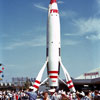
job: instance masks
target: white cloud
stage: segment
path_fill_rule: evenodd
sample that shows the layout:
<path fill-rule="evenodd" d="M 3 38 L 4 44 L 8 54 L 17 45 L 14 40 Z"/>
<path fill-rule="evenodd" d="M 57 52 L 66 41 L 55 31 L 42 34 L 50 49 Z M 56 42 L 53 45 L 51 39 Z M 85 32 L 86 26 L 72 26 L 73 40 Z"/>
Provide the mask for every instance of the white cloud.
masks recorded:
<path fill-rule="evenodd" d="M 94 35 L 86 36 L 86 38 L 93 41 L 96 40 L 100 40 L 100 34 L 96 34 L 98 35 Z"/>
<path fill-rule="evenodd" d="M 49 9 L 40 4 L 34 4 L 34 7 L 44 10 L 48 11 L 47 10 Z"/>
<path fill-rule="evenodd" d="M 100 31 L 100 19 L 96 18 L 90 18 L 86 20 L 85 19 L 81 19 L 75 22 L 76 26 L 79 28 L 80 32 L 84 34 L 89 33 L 97 32 L 98 34 Z"/>
<path fill-rule="evenodd" d="M 62 17 L 69 18 L 73 18 L 78 15 L 77 14 L 77 13 L 73 11 L 60 11 L 60 16 Z"/>
<path fill-rule="evenodd" d="M 59 4 L 63 4 L 64 2 L 59 0 L 58 3 Z"/>
<path fill-rule="evenodd" d="M 73 26 L 78 30 L 74 33 L 76 33 L 76 35 L 81 35 L 79 36 L 88 35 L 88 39 L 87 37 L 88 40 L 90 35 L 90 37 L 94 37 L 93 36 L 92 34 L 100 34 L 100 19 L 98 18 L 94 18 L 84 19 L 80 18 L 82 19 L 74 20 L 73 22 Z M 72 35 L 74 35 L 73 33 Z M 97 36 L 98 36 L 99 35 L 97 35 Z M 92 36 L 91 36 L 91 35 L 92 35 Z"/>
<path fill-rule="evenodd" d="M 38 37 L 34 39 L 27 41 L 19 41 L 13 42 L 9 44 L 7 46 L 6 45 L 4 49 L 7 50 L 12 50 L 19 47 L 34 47 L 45 46 L 46 41 L 45 37 L 41 36 L 39 37 Z"/>
<path fill-rule="evenodd" d="M 89 18 L 87 19 L 81 18 L 77 20 L 73 20 L 72 25 L 73 30 L 72 31 L 71 33 L 66 33 L 63 35 L 68 36 L 85 36 L 86 39 L 94 41 L 96 40 L 100 40 L 100 19 L 98 18 Z"/>
<path fill-rule="evenodd" d="M 68 36 L 85 36 L 86 39 L 94 41 L 96 40 L 100 40 L 100 17 L 97 16 L 100 15 L 100 0 L 96 0 L 97 4 L 96 6 L 97 10 L 96 13 L 95 11 L 96 16 L 88 18 L 87 19 L 83 18 L 75 19 L 74 17 L 72 18 L 73 20 L 71 24 L 72 24 L 72 29 L 71 33 L 66 33 L 63 35 Z M 69 13 L 65 12 L 62 12 L 62 16 L 68 16 L 66 17 L 70 16 L 69 17 L 74 15 L 74 12 L 70 13 L 69 11 Z"/>
<path fill-rule="evenodd" d="M 17 66 L 13 64 L 4 64 L 8 67 L 13 67 L 13 68 Z"/>
<path fill-rule="evenodd" d="M 97 4 L 98 10 L 100 10 L 100 0 L 96 0 Z"/>
<path fill-rule="evenodd" d="M 68 36 L 76 36 L 80 34 L 72 33 L 66 33 L 63 35 Z"/>
<path fill-rule="evenodd" d="M 63 40 L 62 42 L 63 44 L 61 45 L 76 45 L 80 43 L 79 41 L 71 40 L 70 40 L 66 39 L 68 40 Z"/>
<path fill-rule="evenodd" d="M 94 16 L 99 17 L 100 17 L 100 0 L 95 0 L 96 4 L 94 7 L 95 8 L 95 12 Z"/>

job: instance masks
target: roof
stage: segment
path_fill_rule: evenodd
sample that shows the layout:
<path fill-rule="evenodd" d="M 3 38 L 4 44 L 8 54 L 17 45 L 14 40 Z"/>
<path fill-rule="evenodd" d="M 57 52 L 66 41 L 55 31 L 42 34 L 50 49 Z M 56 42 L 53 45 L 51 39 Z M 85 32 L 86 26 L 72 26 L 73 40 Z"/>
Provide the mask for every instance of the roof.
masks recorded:
<path fill-rule="evenodd" d="M 74 79 L 90 79 L 99 78 L 100 76 L 100 67 L 96 68 L 88 72 L 86 72 Z"/>
<path fill-rule="evenodd" d="M 100 76 L 99 78 L 91 79 L 75 79 L 74 78 L 73 83 L 78 85 L 79 84 L 83 85 L 81 84 L 85 85 L 83 84 L 100 84 Z"/>

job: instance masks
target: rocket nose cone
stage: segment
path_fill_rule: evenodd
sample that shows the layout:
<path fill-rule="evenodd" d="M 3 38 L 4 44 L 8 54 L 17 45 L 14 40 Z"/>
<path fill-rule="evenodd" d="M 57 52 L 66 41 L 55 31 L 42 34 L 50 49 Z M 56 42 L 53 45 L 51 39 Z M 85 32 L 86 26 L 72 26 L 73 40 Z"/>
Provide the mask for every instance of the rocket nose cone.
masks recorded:
<path fill-rule="evenodd" d="M 56 3 L 56 0 L 51 0 L 50 2 L 51 3 L 49 4 Z"/>

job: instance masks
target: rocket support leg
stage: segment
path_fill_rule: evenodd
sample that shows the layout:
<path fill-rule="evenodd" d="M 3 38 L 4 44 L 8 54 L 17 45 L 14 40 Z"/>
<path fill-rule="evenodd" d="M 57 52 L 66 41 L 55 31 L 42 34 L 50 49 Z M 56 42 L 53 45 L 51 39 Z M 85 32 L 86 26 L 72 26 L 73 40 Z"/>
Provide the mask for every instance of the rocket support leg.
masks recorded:
<path fill-rule="evenodd" d="M 48 79 L 48 77 L 40 84 L 40 85 L 44 84 Z"/>
<path fill-rule="evenodd" d="M 68 71 L 67 71 L 62 63 L 61 58 L 60 59 L 60 64 L 64 72 L 65 77 L 66 79 L 66 83 L 68 87 L 71 92 L 76 92 L 75 88 L 69 74 Z"/>
<path fill-rule="evenodd" d="M 41 81 L 42 78 L 43 74 L 43 73 L 46 67 L 48 61 L 45 62 L 45 63 L 38 74 L 36 79 L 33 85 L 34 89 L 34 91 L 37 91 L 39 87 L 41 84 L 40 85 Z"/>
<path fill-rule="evenodd" d="M 63 80 L 59 78 L 59 80 L 67 86 L 67 85 Z"/>

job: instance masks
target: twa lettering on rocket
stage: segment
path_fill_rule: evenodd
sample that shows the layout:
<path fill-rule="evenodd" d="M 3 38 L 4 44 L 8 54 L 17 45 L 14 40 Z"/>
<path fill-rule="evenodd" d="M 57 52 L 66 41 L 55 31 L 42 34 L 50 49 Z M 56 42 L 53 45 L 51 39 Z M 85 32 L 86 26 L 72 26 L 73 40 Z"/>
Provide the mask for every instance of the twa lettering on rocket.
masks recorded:
<path fill-rule="evenodd" d="M 34 91 L 38 90 L 39 86 L 41 85 L 41 81 L 43 73 L 46 67 L 47 67 L 47 70 L 48 76 L 43 82 L 47 81 L 48 80 L 50 88 L 55 87 L 55 88 L 59 86 L 58 82 L 59 83 L 58 79 L 59 81 L 59 79 L 62 80 L 59 77 L 60 66 L 61 67 L 62 67 L 66 80 L 66 83 L 65 83 L 68 87 L 71 90 L 69 91 L 75 92 L 75 89 L 72 81 L 69 74 L 63 65 L 61 60 L 60 51 L 61 46 L 60 45 L 60 24 L 59 13 L 57 4 L 56 0 L 51 0 L 49 5 L 48 14 L 47 30 L 47 46 L 46 57 L 46 61 L 45 63 L 38 74 L 35 82 L 34 83 L 33 88 L 34 86 Z M 62 82 L 64 82 L 63 79 Z"/>

